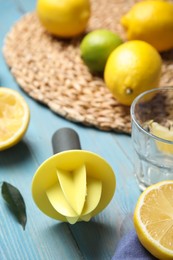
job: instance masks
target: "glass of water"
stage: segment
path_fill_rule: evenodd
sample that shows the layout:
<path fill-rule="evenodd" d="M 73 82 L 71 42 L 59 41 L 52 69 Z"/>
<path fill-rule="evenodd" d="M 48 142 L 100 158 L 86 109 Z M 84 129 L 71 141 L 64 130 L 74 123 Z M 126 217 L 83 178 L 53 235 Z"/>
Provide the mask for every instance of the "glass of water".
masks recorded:
<path fill-rule="evenodd" d="M 133 102 L 131 106 L 132 132 L 132 139 L 136 158 L 134 158 L 134 167 L 135 175 L 139 185 L 139 188 L 143 191 L 147 187 L 151 185 L 160 181 L 167 180 L 173 180 L 173 87 L 163 87 L 144 92 L 137 97 Z"/>

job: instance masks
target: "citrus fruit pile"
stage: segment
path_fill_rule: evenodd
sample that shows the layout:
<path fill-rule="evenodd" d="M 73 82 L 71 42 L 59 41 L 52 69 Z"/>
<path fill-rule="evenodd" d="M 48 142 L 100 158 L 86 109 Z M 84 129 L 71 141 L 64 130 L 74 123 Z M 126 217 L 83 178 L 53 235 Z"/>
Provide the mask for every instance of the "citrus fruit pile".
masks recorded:
<path fill-rule="evenodd" d="M 136 205 L 134 213 L 134 225 L 139 239 L 142 245 L 153 255 L 159 259 L 168 260 L 173 259 L 173 235 L 172 237 L 173 231 L 173 181 L 171 180 L 169 181 L 163 181 L 156 184 L 152 185 L 145 190 L 140 196 Z"/>
<path fill-rule="evenodd" d="M 135 3 L 128 12 L 121 17 L 120 23 L 124 30 L 129 44 L 124 43 L 120 36 L 116 33 L 102 28 L 93 31 L 86 34 L 81 41 L 80 47 L 81 57 L 92 73 L 100 73 L 104 76 L 104 80 L 107 87 L 118 101 L 124 105 L 130 106 L 136 96 L 145 91 L 154 88 L 159 87 L 161 73 L 162 61 L 159 52 L 173 48 L 173 4 L 165 1 L 160 1 L 149 0 Z M 87 27 L 91 14 L 91 4 L 89 0 L 38 0 L 37 7 L 37 14 L 43 26 L 51 33 L 57 36 L 65 38 L 76 36 L 86 32 Z"/>
<path fill-rule="evenodd" d="M 91 72 L 103 72 L 104 76 L 104 80 L 106 85 L 113 95 L 121 104 L 130 106 L 135 98 L 137 96 L 144 91 L 159 87 L 162 65 L 162 60 L 159 51 L 166 50 L 173 47 L 172 33 L 173 35 L 173 23 L 172 19 L 173 15 L 173 4 L 161 1 L 152 1 L 142 1 L 139 3 L 135 4 L 129 12 L 122 17 L 121 22 L 127 32 L 127 36 L 128 42 L 123 43 L 123 41 L 120 36 L 113 32 L 105 33 L 105 30 L 96 30 L 87 34 L 84 38 L 80 46 L 81 52 L 81 56 Z"/>
<path fill-rule="evenodd" d="M 29 108 L 26 102 L 20 94 L 16 91 L 8 88 L 0 87 L 0 151 L 4 150 L 13 146 L 19 142 L 21 140 L 25 133 L 28 127 L 30 116 Z"/>

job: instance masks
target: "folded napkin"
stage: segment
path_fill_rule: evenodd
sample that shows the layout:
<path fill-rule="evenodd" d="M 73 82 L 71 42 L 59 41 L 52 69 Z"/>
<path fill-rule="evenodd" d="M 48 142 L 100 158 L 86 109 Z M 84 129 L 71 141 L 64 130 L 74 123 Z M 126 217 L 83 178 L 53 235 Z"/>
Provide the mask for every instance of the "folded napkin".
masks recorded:
<path fill-rule="evenodd" d="M 131 231 L 121 239 L 118 245 L 114 255 L 112 259 L 113 260 L 153 260 L 158 259 L 153 256 L 143 247 L 138 239 L 136 232 L 133 230 Z"/>

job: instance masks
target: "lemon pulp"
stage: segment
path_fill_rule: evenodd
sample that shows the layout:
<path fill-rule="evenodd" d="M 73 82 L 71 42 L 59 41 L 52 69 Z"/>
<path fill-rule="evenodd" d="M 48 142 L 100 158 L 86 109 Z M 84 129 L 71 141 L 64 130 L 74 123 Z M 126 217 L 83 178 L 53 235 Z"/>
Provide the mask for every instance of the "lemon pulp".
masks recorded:
<path fill-rule="evenodd" d="M 25 133 L 27 129 L 29 122 L 30 115 L 28 106 L 22 96 L 16 91 L 8 88 L 0 87 L 0 150 L 3 150 L 12 146 L 19 142 Z"/>
<path fill-rule="evenodd" d="M 172 128 L 168 129 L 167 127 L 163 126 L 156 122 L 152 122 L 149 126 L 151 133 L 156 136 L 163 139 L 163 140 L 167 140 L 173 142 L 173 130 Z M 173 144 L 170 143 L 170 144 L 163 141 L 164 142 L 158 141 L 156 141 L 157 146 L 160 151 L 170 154 L 173 154 Z M 172 124 L 173 126 L 173 121 Z"/>
<path fill-rule="evenodd" d="M 139 239 L 145 248 L 152 254 L 157 258 L 166 260 L 173 259 L 173 235 L 172 237 L 173 228 L 173 181 L 164 181 L 153 185 L 148 188 L 143 192 L 139 198 L 135 209 L 134 216 L 134 223 L 137 234 Z"/>

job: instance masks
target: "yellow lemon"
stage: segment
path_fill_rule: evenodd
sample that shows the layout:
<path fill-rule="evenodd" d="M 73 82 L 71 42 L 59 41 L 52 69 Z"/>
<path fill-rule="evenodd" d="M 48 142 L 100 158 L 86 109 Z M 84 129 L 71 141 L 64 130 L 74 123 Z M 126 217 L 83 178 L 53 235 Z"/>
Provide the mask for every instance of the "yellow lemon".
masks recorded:
<path fill-rule="evenodd" d="M 121 22 L 127 32 L 127 40 L 143 40 L 149 43 L 155 47 L 159 51 L 165 51 L 173 48 L 173 4 L 165 1 L 152 1 L 142 1 L 133 5 L 129 12 L 122 17 Z"/>
<path fill-rule="evenodd" d="M 29 108 L 26 102 L 20 94 L 16 91 L 8 88 L 0 87 L 0 151 L 1 151 L 13 146 L 19 142 L 22 138 L 26 131 L 29 123 L 30 115 Z"/>
<path fill-rule="evenodd" d="M 170 141 L 171 142 L 166 142 L 156 141 L 157 146 L 160 151 L 171 154 L 172 153 L 173 155 L 173 122 L 170 121 L 170 128 L 163 126 L 156 122 L 153 122 L 149 123 L 149 128 L 151 133 L 156 136 L 163 139 L 164 140 Z"/>
<path fill-rule="evenodd" d="M 117 47 L 110 55 L 107 60 L 104 72 L 104 79 L 106 85 L 112 93 L 115 98 L 121 103 L 125 105 L 130 105 L 136 96 L 145 91 L 154 88 L 158 87 L 161 73 L 161 68 L 162 62 L 161 58 L 159 54 L 154 47 L 147 43 L 143 41 L 139 41 L 134 41 L 126 42 Z"/>
<path fill-rule="evenodd" d="M 153 185 L 146 189 L 140 196 L 137 203 L 134 213 L 134 225 L 139 239 L 143 246 L 154 256 L 159 259 L 165 260 L 169 260 L 173 259 L 173 214 L 173 181 L 171 180 L 169 181 L 163 181 Z"/>
<path fill-rule="evenodd" d="M 103 29 L 99 29 L 91 32 L 86 35 L 83 39 L 80 45 L 81 55 L 81 56 L 85 63 L 89 68 L 92 72 L 103 72 L 108 57 L 113 50 L 118 46 L 123 43 L 123 42 L 119 35 L 109 30 Z"/>
<path fill-rule="evenodd" d="M 66 38 L 75 36 L 83 32 L 86 28 L 88 21 L 90 17 L 90 4 L 89 0 L 38 0 L 37 5 L 37 13 L 41 23 L 47 30 L 49 32 L 54 35 Z"/>

